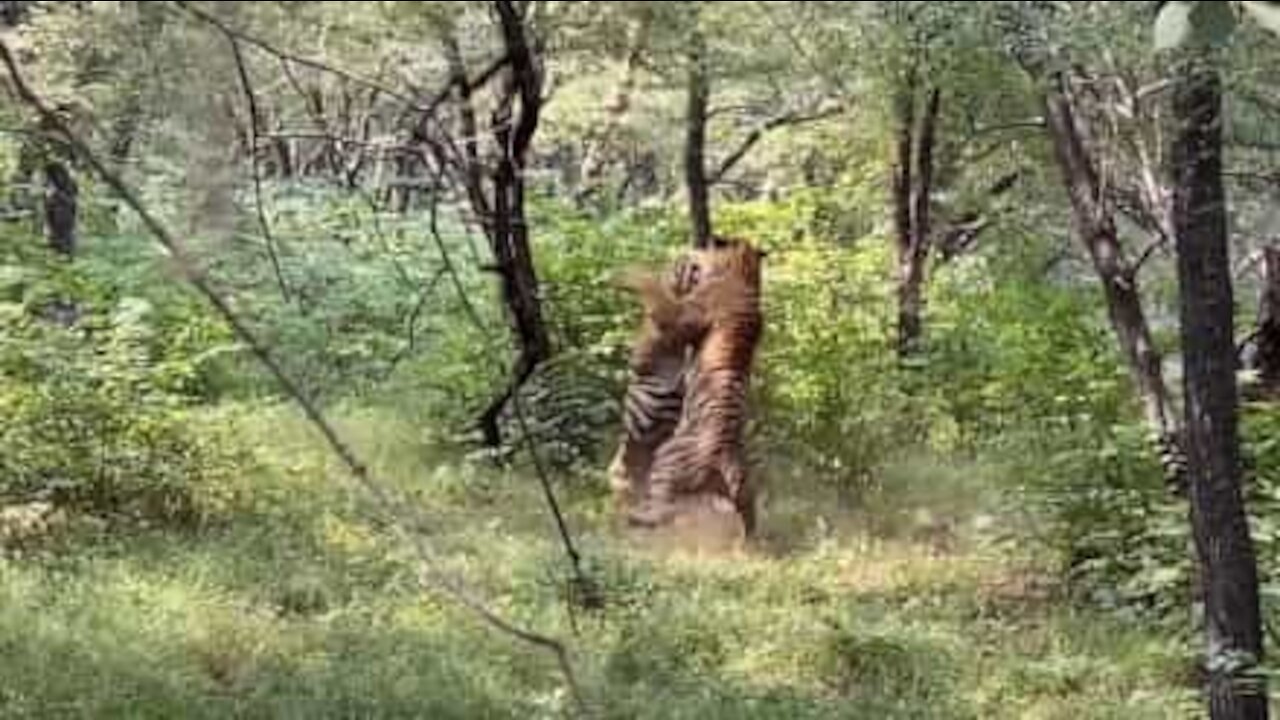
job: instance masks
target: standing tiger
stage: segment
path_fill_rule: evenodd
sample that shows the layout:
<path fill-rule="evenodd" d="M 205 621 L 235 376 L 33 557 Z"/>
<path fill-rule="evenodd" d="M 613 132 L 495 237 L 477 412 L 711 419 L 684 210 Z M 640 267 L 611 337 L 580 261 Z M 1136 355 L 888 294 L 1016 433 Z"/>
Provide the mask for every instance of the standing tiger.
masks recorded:
<path fill-rule="evenodd" d="M 646 310 L 643 326 L 633 346 L 628 365 L 628 383 L 623 401 L 623 430 L 617 450 L 608 470 L 610 487 L 617 507 L 623 509 L 645 494 L 650 466 L 656 449 L 670 437 L 680 419 L 684 405 L 685 377 L 691 354 L 691 344 L 664 328 L 668 321 Z M 672 297 L 684 297 L 697 285 L 701 272 L 692 255 L 684 254 L 677 259 L 672 273 L 659 282 Z M 622 285 L 636 290 L 637 276 L 633 275 L 623 279 Z M 652 281 L 646 277 L 640 284 Z"/>
<path fill-rule="evenodd" d="M 755 495 L 747 471 L 744 447 L 749 376 L 764 328 L 760 304 L 762 251 L 742 240 L 722 240 L 714 248 L 693 252 L 699 275 L 697 285 L 680 296 L 655 279 L 634 282 L 645 305 L 647 318 L 676 345 L 687 344 L 696 347 L 694 360 L 685 376 L 685 398 L 680 418 L 669 440 L 658 447 L 651 464 L 644 494 L 627 515 L 631 524 L 646 527 L 664 526 L 688 511 L 737 514 L 744 535 L 753 534 L 755 522 Z"/>

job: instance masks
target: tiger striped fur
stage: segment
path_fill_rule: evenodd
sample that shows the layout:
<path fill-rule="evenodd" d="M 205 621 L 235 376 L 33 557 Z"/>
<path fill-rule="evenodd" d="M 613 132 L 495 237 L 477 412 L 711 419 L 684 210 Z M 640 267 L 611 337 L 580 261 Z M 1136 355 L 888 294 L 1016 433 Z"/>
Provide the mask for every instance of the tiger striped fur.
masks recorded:
<path fill-rule="evenodd" d="M 646 496 L 629 513 L 630 524 L 648 527 L 663 526 L 690 509 L 737 513 L 744 536 L 753 534 L 755 523 L 755 500 L 745 458 L 744 433 L 748 417 L 747 396 L 749 377 L 763 330 L 760 297 L 762 252 L 744 241 L 730 240 L 711 250 L 699 252 L 697 260 L 703 273 L 698 286 L 680 298 L 651 283 L 641 290 L 642 299 L 660 327 L 679 341 L 696 344 L 696 356 L 687 376 L 685 402 L 681 417 L 670 439 L 657 449 L 650 469 Z"/>
<path fill-rule="evenodd" d="M 675 334 L 664 330 L 662 320 L 647 312 L 644 324 L 634 345 L 628 363 L 628 383 L 623 400 L 623 428 L 615 455 L 608 469 L 609 482 L 616 506 L 622 509 L 645 494 L 650 466 L 656 449 L 670 437 L 680 419 L 684 407 L 685 384 L 684 378 L 691 356 L 691 346 Z M 678 257 L 671 273 L 660 282 L 673 297 L 682 297 L 688 294 L 699 281 L 700 269 L 690 254 Z M 625 280 L 623 285 L 634 286 L 635 277 Z"/>

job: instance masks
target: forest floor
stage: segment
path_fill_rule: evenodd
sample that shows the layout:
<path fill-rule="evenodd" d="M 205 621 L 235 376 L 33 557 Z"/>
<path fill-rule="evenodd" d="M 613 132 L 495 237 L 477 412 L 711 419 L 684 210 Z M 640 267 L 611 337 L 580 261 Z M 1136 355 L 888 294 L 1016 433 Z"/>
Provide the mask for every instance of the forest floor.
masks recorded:
<path fill-rule="evenodd" d="M 1004 519 L 986 514 L 983 470 L 918 461 L 895 466 L 860 510 L 836 513 L 832 499 L 818 490 L 772 487 L 761 546 L 744 555 L 698 557 L 640 549 L 613 536 L 598 493 L 568 492 L 569 520 L 591 571 L 605 589 L 603 610 L 567 612 L 563 556 L 533 480 L 487 473 L 420 455 L 412 427 L 371 412 L 351 413 L 341 423 L 377 474 L 425 509 L 427 541 L 442 563 L 503 616 L 567 642 L 587 701 L 602 718 L 722 718 L 1125 718 L 1196 717 L 1185 642 L 1110 614 L 1084 610 L 1066 600 L 1016 543 L 980 540 Z M 568 701 L 555 665 L 546 655 L 491 630 L 466 612 L 417 586 L 411 557 L 292 413 L 256 411 L 234 419 L 262 447 L 260 466 L 217 496 L 227 512 L 200 531 L 144 530 L 128 537 L 0 559 L 0 716 L 7 718 L 383 718 L 562 718 Z"/>

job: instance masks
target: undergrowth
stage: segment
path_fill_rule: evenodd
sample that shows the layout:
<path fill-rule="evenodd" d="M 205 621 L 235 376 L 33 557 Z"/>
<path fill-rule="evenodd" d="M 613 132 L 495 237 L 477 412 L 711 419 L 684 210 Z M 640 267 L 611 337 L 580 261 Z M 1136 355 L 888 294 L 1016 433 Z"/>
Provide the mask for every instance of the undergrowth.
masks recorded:
<path fill-rule="evenodd" d="M 607 718 L 1164 718 L 1192 715 L 1189 664 L 1181 640 L 1063 603 L 1034 560 L 987 532 L 992 469 L 915 461 L 894 463 L 863 505 L 838 512 L 818 485 L 774 493 L 765 521 L 767 540 L 744 557 L 699 557 L 655 552 L 617 538 L 587 493 L 569 492 L 572 527 L 606 596 L 603 610 L 570 612 L 565 602 L 564 563 L 531 479 L 435 455 L 412 424 L 363 408 L 341 413 L 339 425 L 393 489 L 424 512 L 426 539 L 446 565 L 510 619 L 567 640 L 592 707 Z M 7 717 L 433 717 L 561 717 L 569 703 L 549 658 L 477 623 L 474 617 L 418 586 L 411 557 L 289 408 L 225 408 L 208 422 L 236 422 L 258 460 L 233 482 L 238 503 L 231 522 L 182 536 L 147 530 L 62 554 L 56 550 L 0 560 L 0 643 L 6 666 L 0 681 L 0 715 Z"/>

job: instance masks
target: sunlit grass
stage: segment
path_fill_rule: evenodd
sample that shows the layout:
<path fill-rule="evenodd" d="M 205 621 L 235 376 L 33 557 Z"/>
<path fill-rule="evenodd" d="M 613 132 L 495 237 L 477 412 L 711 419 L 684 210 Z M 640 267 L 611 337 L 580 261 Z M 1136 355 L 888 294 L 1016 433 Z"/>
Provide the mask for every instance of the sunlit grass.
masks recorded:
<path fill-rule="evenodd" d="M 339 424 L 376 472 L 430 521 L 425 537 L 446 566 L 507 617 L 568 642 L 591 704 L 606 718 L 1167 718 L 1193 715 L 1182 643 L 1120 620 L 1072 609 L 1023 554 L 975 539 L 973 518 L 983 512 L 980 470 L 931 467 L 923 461 L 893 468 L 886 477 L 900 479 L 860 507 L 837 513 L 817 490 L 770 488 L 775 510 L 766 516 L 781 543 L 738 555 L 702 557 L 656 552 L 621 541 L 596 519 L 595 503 L 570 504 L 570 516 L 590 569 L 605 588 L 605 609 L 570 613 L 564 599 L 564 564 L 534 483 L 431 454 L 412 425 L 376 412 L 345 413 Z M 238 420 L 262 461 L 238 480 L 242 507 L 224 523 L 192 536 L 154 533 L 57 556 L 0 561 L 0 716 L 17 718 L 330 717 L 560 717 L 569 706 L 553 664 L 544 655 L 484 628 L 468 614 L 419 588 L 410 555 L 292 411 L 256 409 Z M 971 483 L 966 490 L 924 491 L 933 478 Z M 955 535 L 945 546 L 916 525 L 927 514 L 929 528 Z"/>

